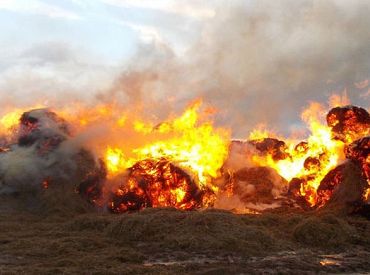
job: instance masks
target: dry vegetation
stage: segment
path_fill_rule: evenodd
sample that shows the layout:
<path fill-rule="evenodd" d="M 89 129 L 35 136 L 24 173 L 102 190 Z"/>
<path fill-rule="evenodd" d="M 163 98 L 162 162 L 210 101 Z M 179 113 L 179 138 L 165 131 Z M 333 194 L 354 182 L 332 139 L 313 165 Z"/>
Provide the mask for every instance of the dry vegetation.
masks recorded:
<path fill-rule="evenodd" d="M 370 221 L 358 216 L 347 217 L 333 212 L 308 213 L 290 209 L 281 209 L 259 215 L 237 215 L 229 212 L 214 210 L 184 212 L 171 209 L 149 209 L 139 212 L 117 215 L 96 212 L 76 196 L 72 196 L 65 190 L 48 190 L 45 194 L 30 196 L 3 196 L 0 201 L 0 244 L 1 248 L 0 265 L 0 273 L 72 273 L 95 274 L 125 273 L 132 274 L 185 274 L 265 273 L 359 272 L 370 271 Z"/>

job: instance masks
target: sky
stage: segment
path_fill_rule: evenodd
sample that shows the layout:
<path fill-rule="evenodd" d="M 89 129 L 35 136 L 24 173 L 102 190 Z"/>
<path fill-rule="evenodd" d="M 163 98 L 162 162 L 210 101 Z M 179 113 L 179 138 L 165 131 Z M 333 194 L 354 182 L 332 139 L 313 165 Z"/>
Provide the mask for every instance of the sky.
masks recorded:
<path fill-rule="evenodd" d="M 1 29 L 2 33 L 1 44 L 5 49 L 4 55 L 9 56 L 21 53 L 31 47 L 54 42 L 64 43 L 73 48 L 83 50 L 95 55 L 110 64 L 117 65 L 126 59 L 134 50 L 139 42 L 149 42 L 154 39 L 163 40 L 176 44 L 181 47 L 181 39 L 187 39 L 183 36 L 189 36 L 189 29 L 200 19 L 213 16 L 213 9 L 199 8 L 192 11 L 191 7 L 183 9 L 173 1 L 142 1 L 96 0 L 89 1 L 85 0 L 0 0 Z M 158 18 L 167 19 L 173 21 L 173 17 L 178 17 L 177 25 L 165 25 L 165 22 L 159 22 Z M 186 3 L 186 1 L 178 1 L 179 2 Z"/>
<path fill-rule="evenodd" d="M 286 132 L 301 126 L 300 113 L 310 101 L 326 102 L 332 93 L 347 94 L 353 103 L 369 108 L 370 40 L 370 1 L 360 0 L 278 0 L 274 1 L 260 0 L 31 0 L 0 0 L 0 105 L 30 105 L 41 98 L 44 104 L 67 104 L 72 100 L 91 102 L 96 101 L 122 100 L 125 104 L 144 104 L 147 111 L 163 117 L 169 112 L 180 112 L 192 99 L 200 97 L 218 110 L 217 124 L 231 126 L 235 136 L 243 137 L 257 124 L 264 123 Z"/>
<path fill-rule="evenodd" d="M 174 1 L 143 1 L 89 0 L 0 0 L 0 43 L 1 47 L 0 58 L 0 85 L 2 93 L 10 92 L 22 95 L 27 92 L 22 91 L 25 85 L 35 90 L 50 90 L 53 85 L 56 93 L 68 90 L 75 92 L 102 89 L 106 88 L 136 50 L 141 45 L 158 41 L 171 45 L 179 52 L 184 49 L 194 34 L 192 30 L 196 28 L 199 20 L 213 15 L 211 9 L 201 7 L 194 10 L 183 1 L 177 1 L 183 3 L 185 8 L 181 7 Z M 89 79 L 97 78 L 102 81 L 94 81 L 93 85 L 88 85 Z M 37 87 L 33 87 L 36 81 L 42 82 Z M 166 20 L 170 21 L 172 25 L 166 24 Z M 26 74 L 29 80 L 23 79 Z M 98 88 L 96 82 L 101 82 Z"/>

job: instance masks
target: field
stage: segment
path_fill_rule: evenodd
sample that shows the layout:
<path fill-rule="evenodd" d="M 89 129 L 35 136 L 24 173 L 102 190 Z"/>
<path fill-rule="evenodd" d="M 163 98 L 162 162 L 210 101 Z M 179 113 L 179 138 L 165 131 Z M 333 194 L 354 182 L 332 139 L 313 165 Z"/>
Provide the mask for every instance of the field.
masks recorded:
<path fill-rule="evenodd" d="M 109 274 L 175 274 L 286 273 L 298 274 L 324 272 L 370 272 L 370 221 L 358 216 L 343 216 L 338 213 L 324 211 L 312 213 L 293 209 L 281 209 L 257 215 L 241 215 L 214 209 L 199 211 L 184 212 L 172 209 L 149 209 L 139 212 L 117 215 L 93 210 L 76 196 L 54 196 L 46 194 L 39 196 L 2 196 L 0 203 L 0 245 L 1 249 L 0 264 L 0 273 L 18 273 L 33 274 L 56 273 Z"/>

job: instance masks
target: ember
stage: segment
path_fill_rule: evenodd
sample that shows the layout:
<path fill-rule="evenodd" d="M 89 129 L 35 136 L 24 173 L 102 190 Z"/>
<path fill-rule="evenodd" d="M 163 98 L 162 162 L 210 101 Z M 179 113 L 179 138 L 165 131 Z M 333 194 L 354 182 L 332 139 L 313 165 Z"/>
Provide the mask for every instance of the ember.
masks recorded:
<path fill-rule="evenodd" d="M 370 116 L 368 112 L 364 109 L 359 107 L 353 106 L 346 106 L 342 107 L 335 107 L 328 113 L 326 118 L 328 126 L 332 128 L 333 137 L 344 142 L 350 142 L 355 140 L 358 138 L 368 135 L 370 130 Z"/>
<path fill-rule="evenodd" d="M 180 209 L 189 210 L 202 206 L 206 206 L 206 201 L 209 197 L 212 191 L 206 192 L 200 189 L 185 171 L 174 165 L 165 159 L 155 160 L 148 159 L 139 162 L 129 169 L 129 173 L 127 179 L 114 193 L 111 203 L 110 209 L 114 212 L 123 212 L 129 210 L 138 210 L 145 207 L 174 207 Z"/>
<path fill-rule="evenodd" d="M 42 182 L 42 186 L 44 189 L 48 189 L 49 187 L 50 182 L 49 184 L 50 179 L 46 179 Z"/>
<path fill-rule="evenodd" d="M 325 205 L 330 199 L 331 198 L 334 191 L 343 181 L 343 171 L 345 167 L 345 165 L 340 165 L 328 173 L 321 182 L 319 187 L 317 190 L 317 201 L 316 206 L 321 207 Z"/>

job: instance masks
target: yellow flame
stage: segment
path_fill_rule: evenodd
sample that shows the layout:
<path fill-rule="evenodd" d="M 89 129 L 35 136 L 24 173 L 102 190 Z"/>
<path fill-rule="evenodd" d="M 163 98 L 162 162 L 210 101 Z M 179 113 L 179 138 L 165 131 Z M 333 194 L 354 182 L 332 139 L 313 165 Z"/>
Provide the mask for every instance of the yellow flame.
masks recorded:
<path fill-rule="evenodd" d="M 135 131 L 148 136 L 155 134 L 157 138 L 154 142 L 134 148 L 129 152 L 134 156 L 130 158 L 125 157 L 121 148 L 107 148 L 105 159 L 107 163 L 108 172 L 113 175 L 131 166 L 136 162 L 143 159 L 148 158 L 158 159 L 165 158 L 175 163 L 182 168 L 186 170 L 191 171 L 195 174 L 195 178 L 200 185 L 206 185 L 210 183 L 212 178 L 215 178 L 220 175 L 220 170 L 228 154 L 229 132 L 222 129 L 215 129 L 210 121 L 200 121 L 199 110 L 201 103 L 198 102 L 189 108 L 179 117 L 169 122 L 163 123 L 155 127 L 150 124 L 139 121 L 133 122 L 133 127 Z M 181 191 L 177 194 L 181 197 Z"/>
<path fill-rule="evenodd" d="M 259 140 L 264 138 L 271 137 L 271 136 L 270 132 L 265 129 L 264 130 L 264 126 L 257 126 L 257 128 L 253 130 L 252 131 L 249 135 L 249 140 Z"/>
<path fill-rule="evenodd" d="M 291 157 L 281 160 L 274 160 L 271 155 L 263 156 L 253 156 L 252 160 L 259 165 L 272 167 L 283 177 L 289 181 L 295 178 L 307 178 L 307 183 L 301 188 L 301 193 L 311 205 L 315 205 L 316 195 L 316 191 L 322 180 L 329 171 L 337 166 L 338 162 L 344 158 L 343 153 L 344 144 L 340 141 L 332 140 L 331 129 L 318 119 L 321 117 L 325 117 L 324 113 L 323 106 L 317 103 L 311 103 L 308 109 L 304 110 L 302 114 L 302 119 L 307 123 L 311 133 L 307 140 L 307 151 L 303 152 L 295 150 L 296 141 L 292 140 L 287 140 L 287 152 Z M 305 160 L 309 157 L 318 158 L 321 166 L 317 167 L 304 168 Z"/>
<path fill-rule="evenodd" d="M 0 120 L 0 124 L 4 131 L 10 130 L 19 124 L 19 119 L 22 113 L 22 111 L 20 110 L 15 110 L 15 111 L 5 114 Z"/>
<path fill-rule="evenodd" d="M 38 104 L 31 107 L 22 109 L 20 108 L 16 108 L 12 109 L 12 111 L 6 113 L 2 116 L 0 116 L 0 136 L 3 135 L 8 137 L 11 136 L 12 132 L 18 127 L 20 118 L 23 113 L 30 110 L 34 109 L 41 108 L 44 106 L 40 104 Z"/>

